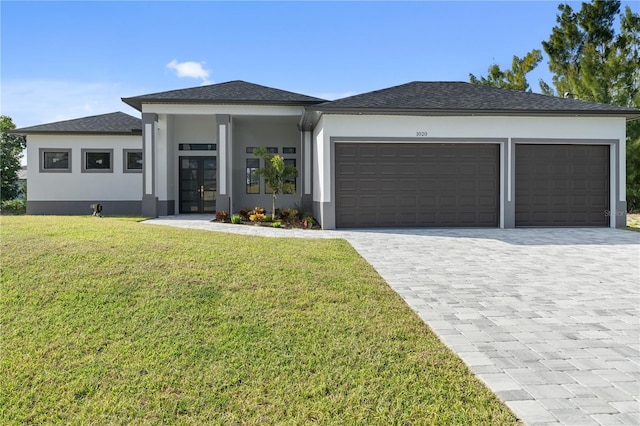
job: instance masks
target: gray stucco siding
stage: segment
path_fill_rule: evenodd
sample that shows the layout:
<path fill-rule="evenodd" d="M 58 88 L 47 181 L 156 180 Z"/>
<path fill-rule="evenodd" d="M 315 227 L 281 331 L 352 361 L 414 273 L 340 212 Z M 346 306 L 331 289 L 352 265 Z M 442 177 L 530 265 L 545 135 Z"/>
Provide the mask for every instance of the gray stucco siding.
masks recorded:
<path fill-rule="evenodd" d="M 246 151 L 261 146 L 278 148 L 278 154 L 287 159 L 295 159 L 298 176 L 296 180 L 296 194 L 280 194 L 277 198 L 277 208 L 291 208 L 301 204 L 303 190 L 302 183 L 303 172 L 301 139 L 297 124 L 299 117 L 273 117 L 233 116 L 231 126 L 232 137 L 231 150 L 232 161 L 231 192 L 231 211 L 236 212 L 243 208 L 250 209 L 257 206 L 265 207 L 270 210 L 272 203 L 272 194 L 266 194 L 264 180 L 260 178 L 260 185 L 259 194 L 247 194 L 246 187 L 247 178 L 246 173 L 247 159 L 258 158 Z M 283 153 L 283 148 L 295 148 L 295 154 L 289 153 Z M 260 159 L 260 167 L 265 166 Z"/>
<path fill-rule="evenodd" d="M 85 201 L 27 201 L 27 214 L 34 215 L 88 215 L 92 214 L 92 210 L 90 206 L 93 204 L 101 204 L 103 208 L 102 214 L 106 216 L 117 215 L 140 216 L 142 211 L 142 206 L 141 201 L 111 201 L 87 200 Z"/>

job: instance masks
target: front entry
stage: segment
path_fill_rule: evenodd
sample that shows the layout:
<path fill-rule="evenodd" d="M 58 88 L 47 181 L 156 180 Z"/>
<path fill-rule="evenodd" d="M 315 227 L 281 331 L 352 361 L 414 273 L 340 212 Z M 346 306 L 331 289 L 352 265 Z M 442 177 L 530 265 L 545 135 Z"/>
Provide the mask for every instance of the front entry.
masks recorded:
<path fill-rule="evenodd" d="M 217 186 L 216 175 L 217 171 L 216 162 L 216 157 L 179 157 L 180 170 L 179 191 L 179 213 L 214 213 L 216 210 L 216 200 Z"/>

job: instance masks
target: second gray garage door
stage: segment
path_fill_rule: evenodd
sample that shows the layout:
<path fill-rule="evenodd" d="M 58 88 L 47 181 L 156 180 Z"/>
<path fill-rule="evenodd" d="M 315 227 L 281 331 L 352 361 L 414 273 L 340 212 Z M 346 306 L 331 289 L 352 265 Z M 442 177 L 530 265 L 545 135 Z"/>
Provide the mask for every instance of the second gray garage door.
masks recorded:
<path fill-rule="evenodd" d="M 610 149 L 608 145 L 555 145 L 519 144 L 516 147 L 515 198 L 515 226 L 608 226 L 609 196 L 609 158 Z"/>
<path fill-rule="evenodd" d="M 499 220 L 499 148 L 497 144 L 419 144 L 397 143 L 335 143 L 335 155 L 336 227 L 497 227 Z"/>

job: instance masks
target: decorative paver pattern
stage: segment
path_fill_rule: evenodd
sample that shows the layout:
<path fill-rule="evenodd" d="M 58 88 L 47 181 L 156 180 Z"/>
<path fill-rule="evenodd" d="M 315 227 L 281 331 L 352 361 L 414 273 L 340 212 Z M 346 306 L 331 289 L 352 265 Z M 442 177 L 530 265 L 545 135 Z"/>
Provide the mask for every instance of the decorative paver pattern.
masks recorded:
<path fill-rule="evenodd" d="M 288 230 L 218 224 L 196 217 L 177 216 L 147 221 L 154 223 L 252 235 L 315 238 L 345 238 L 378 272 L 405 301 L 470 368 L 491 389 L 528 425 L 640 425 L 640 233 L 611 229 L 413 229 L 325 231 Z"/>

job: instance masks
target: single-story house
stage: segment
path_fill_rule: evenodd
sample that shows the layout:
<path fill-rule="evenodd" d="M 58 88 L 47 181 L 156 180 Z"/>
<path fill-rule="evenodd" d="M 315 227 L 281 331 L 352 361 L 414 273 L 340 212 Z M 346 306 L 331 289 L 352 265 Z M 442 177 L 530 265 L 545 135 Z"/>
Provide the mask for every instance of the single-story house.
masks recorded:
<path fill-rule="evenodd" d="M 120 112 L 24 128 L 13 131 L 27 136 L 28 180 L 28 214 L 88 214 L 90 204 L 101 203 L 106 214 L 135 214 L 150 217 L 193 213 L 236 212 L 244 208 L 270 205 L 269 188 L 255 174 L 262 161 L 252 154 L 255 147 L 264 146 L 298 169 L 294 193 L 278 196 L 279 207 L 298 207 L 313 214 L 324 229 L 362 227 L 478 227 L 581 226 L 621 227 L 626 224 L 625 171 L 625 121 L 640 118 L 640 110 L 458 82 L 414 82 L 332 101 L 240 81 L 230 82 L 124 98 L 124 102 L 141 112 L 141 120 Z"/>

